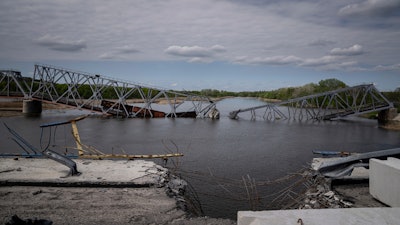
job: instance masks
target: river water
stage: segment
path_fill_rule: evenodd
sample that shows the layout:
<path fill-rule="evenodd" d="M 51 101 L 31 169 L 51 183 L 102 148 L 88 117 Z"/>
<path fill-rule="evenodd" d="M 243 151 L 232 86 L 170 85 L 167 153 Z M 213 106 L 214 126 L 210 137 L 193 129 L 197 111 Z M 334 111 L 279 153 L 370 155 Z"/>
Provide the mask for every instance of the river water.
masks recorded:
<path fill-rule="evenodd" d="M 216 104 L 222 115 L 219 120 L 183 118 L 174 119 L 168 118 L 146 119 L 108 119 L 96 117 L 89 117 L 77 123 L 82 142 L 109 153 L 148 154 L 158 154 L 174 152 L 183 152 L 184 157 L 168 161 L 167 165 L 189 182 L 195 205 L 200 205 L 205 215 L 212 217 L 236 218 L 236 211 L 255 209 L 259 210 L 272 208 L 268 198 L 263 199 L 255 206 L 254 202 L 245 200 L 249 192 L 257 192 L 257 196 L 267 196 L 280 190 L 281 186 L 265 186 L 251 189 L 251 181 L 270 181 L 295 172 L 309 165 L 314 156 L 312 150 L 363 152 L 400 147 L 400 132 L 380 129 L 376 121 L 357 118 L 335 121 L 298 121 L 282 120 L 270 121 L 258 120 L 254 121 L 243 118 L 236 120 L 228 119 L 229 111 L 264 104 L 260 100 L 245 98 L 232 98 L 223 100 Z M 88 111 L 72 110 L 52 110 L 43 112 L 40 117 L 9 117 L 0 119 L 18 132 L 34 145 L 44 147 L 50 142 L 59 146 L 73 146 L 70 126 L 62 126 L 53 131 L 46 130 L 41 134 L 39 124 L 60 121 L 73 118 L 86 113 Z M 11 139 L 5 127 L 0 125 L 0 153 L 16 152 L 19 148 Z M 230 186 L 230 182 L 237 184 L 238 181 L 243 181 L 242 187 Z M 163 166 L 163 160 L 154 160 Z M 59 147 L 60 151 L 65 151 L 65 147 Z"/>

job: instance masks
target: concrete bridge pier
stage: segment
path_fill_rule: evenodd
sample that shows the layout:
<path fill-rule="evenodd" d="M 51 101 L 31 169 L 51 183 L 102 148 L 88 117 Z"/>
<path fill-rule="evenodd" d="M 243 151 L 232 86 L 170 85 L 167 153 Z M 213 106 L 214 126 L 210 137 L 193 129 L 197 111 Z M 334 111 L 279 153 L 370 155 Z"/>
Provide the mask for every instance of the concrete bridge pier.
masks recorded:
<path fill-rule="evenodd" d="M 28 116 L 33 116 L 40 115 L 42 111 L 42 102 L 37 100 L 23 100 L 23 105 L 22 110 L 23 114 L 30 115 Z"/>
<path fill-rule="evenodd" d="M 396 117 L 398 113 L 396 108 L 388 108 L 390 109 L 383 110 L 378 113 L 378 121 L 380 124 L 384 124 L 388 122 Z"/>

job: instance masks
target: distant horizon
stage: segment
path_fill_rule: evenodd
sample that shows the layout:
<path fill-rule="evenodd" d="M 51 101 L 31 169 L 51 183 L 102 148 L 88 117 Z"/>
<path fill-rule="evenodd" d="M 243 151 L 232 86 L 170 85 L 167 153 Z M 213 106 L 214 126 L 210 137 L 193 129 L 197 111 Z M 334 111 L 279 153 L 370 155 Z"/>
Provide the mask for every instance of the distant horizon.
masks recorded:
<path fill-rule="evenodd" d="M 200 87 L 196 87 L 192 89 L 187 88 L 179 89 L 172 85 L 162 86 L 162 83 L 165 83 L 165 80 L 161 80 L 161 85 L 157 84 L 157 80 L 153 79 L 149 82 L 145 79 L 138 81 L 131 79 L 134 77 L 130 76 L 120 75 L 126 70 L 118 70 L 118 76 L 112 76 L 112 75 L 100 72 L 99 68 L 101 68 L 100 64 L 98 67 L 94 66 L 95 70 L 92 71 L 84 70 L 85 66 L 81 66 L 86 63 L 79 63 L 79 69 L 47 63 L 37 63 L 39 62 L 32 63 L 28 62 L 13 64 L 18 66 L 3 66 L 3 63 L 0 62 L 0 70 L 15 70 L 21 72 L 21 75 L 25 77 L 32 77 L 34 72 L 34 65 L 44 65 L 67 70 L 80 73 L 87 74 L 97 74 L 113 79 L 126 81 L 134 84 L 138 84 L 145 85 L 151 87 L 155 87 L 160 89 L 182 91 L 199 91 L 207 89 L 223 91 L 236 92 L 236 93 L 243 92 L 271 91 L 282 88 L 299 87 L 312 83 L 317 84 L 319 81 L 329 79 L 336 79 L 343 82 L 349 86 L 353 86 L 365 84 L 374 84 L 378 90 L 383 91 L 395 91 L 399 86 L 394 86 L 390 89 L 379 87 L 383 85 L 376 85 L 376 83 L 372 81 L 370 82 L 359 82 L 350 80 L 350 83 L 345 81 L 347 79 L 341 79 L 336 76 L 323 75 L 319 76 L 310 76 L 310 78 L 316 78 L 313 80 L 304 80 L 309 82 L 297 83 L 293 82 L 293 85 L 287 85 L 288 81 L 282 82 L 282 86 L 278 86 L 280 82 L 275 82 L 274 87 L 267 88 L 253 89 L 239 89 L 235 90 L 229 89 L 224 89 L 214 85 L 207 87 L 208 86 Z M 261 82 L 268 83 L 268 80 L 265 80 Z M 96 62 L 92 62 L 89 64 L 97 64 Z M 29 65 L 32 65 L 30 69 Z M 127 74 L 130 72 L 126 72 Z"/>

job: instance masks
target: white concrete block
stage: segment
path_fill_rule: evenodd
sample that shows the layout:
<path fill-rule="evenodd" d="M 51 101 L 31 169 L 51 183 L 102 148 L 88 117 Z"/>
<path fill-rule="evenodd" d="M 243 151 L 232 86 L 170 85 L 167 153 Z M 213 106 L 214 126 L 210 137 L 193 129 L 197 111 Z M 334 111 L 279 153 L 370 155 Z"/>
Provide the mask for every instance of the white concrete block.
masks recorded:
<path fill-rule="evenodd" d="M 390 157 L 386 160 L 370 159 L 369 165 L 370 169 L 369 186 L 370 194 L 375 198 L 380 201 L 392 207 L 400 207 L 400 159 Z"/>
<path fill-rule="evenodd" d="M 301 224 L 308 225 L 377 225 L 375 224 L 384 225 L 396 225 L 400 224 L 400 208 L 348 208 L 344 209 L 320 209 L 298 210 L 284 210 L 262 211 L 238 211 L 238 225 L 299 225 Z"/>

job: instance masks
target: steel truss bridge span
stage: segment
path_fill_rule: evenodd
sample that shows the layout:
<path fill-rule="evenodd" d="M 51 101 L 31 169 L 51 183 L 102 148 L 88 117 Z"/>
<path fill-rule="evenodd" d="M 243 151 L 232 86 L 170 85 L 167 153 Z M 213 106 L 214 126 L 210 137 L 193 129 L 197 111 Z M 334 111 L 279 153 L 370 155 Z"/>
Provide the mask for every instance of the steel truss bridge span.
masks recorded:
<path fill-rule="evenodd" d="M 265 120 L 290 119 L 293 120 L 325 120 L 336 119 L 351 115 L 357 115 L 389 109 L 393 107 L 393 103 L 389 102 L 375 87 L 373 84 L 367 84 L 344 88 L 333 91 L 297 98 L 284 101 L 277 103 L 271 103 L 259 106 L 242 109 L 230 112 L 230 119 L 237 119 L 241 113 L 250 113 L 251 120 L 256 120 L 256 118 L 261 118 Z"/>
<path fill-rule="evenodd" d="M 25 97 L 27 98 L 29 94 L 29 85 L 19 71 L 15 70 L 0 70 L 0 84 L 4 84 L 6 85 L 0 87 L 0 96 L 17 97 Z"/>
<path fill-rule="evenodd" d="M 78 108 L 86 109 L 116 116 L 123 117 L 195 117 L 199 118 L 220 116 L 215 103 L 205 96 L 195 95 L 166 90 L 135 83 L 115 79 L 101 75 L 97 75 L 73 71 L 52 66 L 42 65 L 35 65 L 34 72 L 31 82 L 28 84 L 20 77 L 20 73 L 5 72 L 0 74 L 0 79 L 11 79 L 10 81 L 16 83 L 19 88 L 20 93 L 27 99 L 32 99 L 68 105 Z M 26 83 L 21 86 L 21 79 Z M 3 93 L 0 93 L 2 95 L 11 96 Z M 104 99 L 108 96 L 112 98 Z"/>

